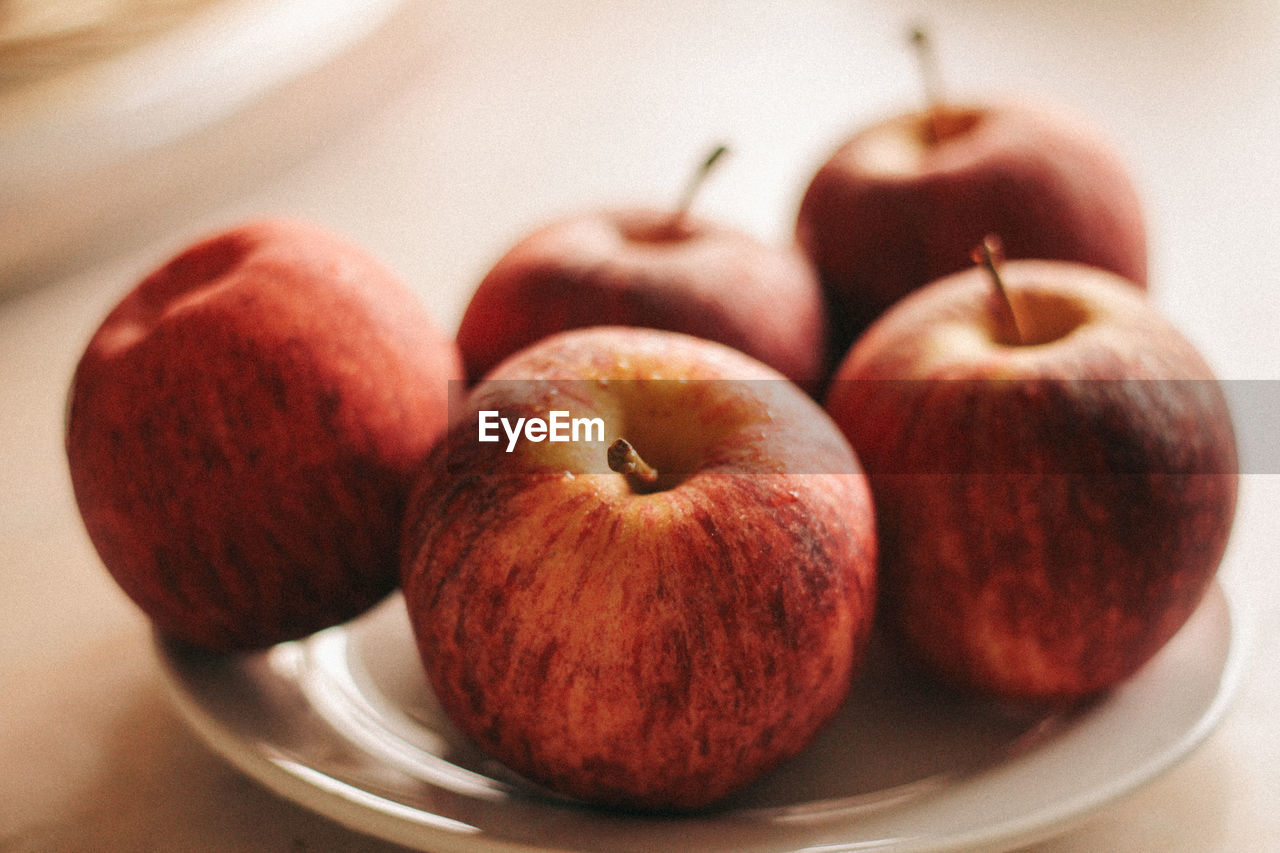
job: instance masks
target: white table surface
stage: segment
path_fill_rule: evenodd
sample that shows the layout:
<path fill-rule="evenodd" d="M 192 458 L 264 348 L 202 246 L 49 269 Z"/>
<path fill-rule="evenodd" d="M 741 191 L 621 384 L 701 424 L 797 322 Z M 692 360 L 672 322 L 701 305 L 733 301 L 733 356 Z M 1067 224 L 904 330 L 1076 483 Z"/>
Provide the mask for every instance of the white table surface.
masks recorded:
<path fill-rule="evenodd" d="M 443 324 L 453 329 L 480 274 L 518 234 L 555 213 L 612 202 L 673 200 L 686 173 L 712 142 L 728 140 L 735 151 L 698 201 L 700 209 L 773 239 L 786 237 L 807 175 L 848 130 L 881 114 L 920 103 L 919 85 L 902 37 L 915 11 L 926 11 L 951 88 L 955 93 L 1032 93 L 1063 101 L 1096 119 L 1132 165 L 1149 210 L 1154 298 L 1227 379 L 1275 380 L 1280 374 L 1280 9 L 1267 0 L 1081 0 L 965 0 L 944 4 L 822 0 L 626 0 L 505 3 L 432 0 L 408 5 L 360 46 L 224 121 L 84 178 L 80 198 L 52 199 L 67 164 L 49 163 L 50 199 L 0 199 L 0 220 L 33 203 L 26 238 L 0 245 L 0 456 L 0 850 L 376 851 L 394 849 L 275 797 L 210 753 L 179 719 L 162 690 L 145 620 L 109 580 L 83 532 L 72 499 L 61 445 L 64 398 L 79 353 L 100 319 L 125 289 L 196 236 L 246 218 L 279 213 L 310 218 L 355 237 L 404 276 Z M 1275 568 L 1280 472 L 1262 440 L 1250 439 L 1236 527 L 1222 577 L 1248 642 L 1248 671 L 1226 720 L 1194 754 L 1149 785 L 1034 850 L 1055 853 L 1107 850 L 1244 851 L 1280 849 L 1280 678 L 1280 574 Z M 1258 439 L 1275 434 L 1272 422 L 1244 425 Z"/>

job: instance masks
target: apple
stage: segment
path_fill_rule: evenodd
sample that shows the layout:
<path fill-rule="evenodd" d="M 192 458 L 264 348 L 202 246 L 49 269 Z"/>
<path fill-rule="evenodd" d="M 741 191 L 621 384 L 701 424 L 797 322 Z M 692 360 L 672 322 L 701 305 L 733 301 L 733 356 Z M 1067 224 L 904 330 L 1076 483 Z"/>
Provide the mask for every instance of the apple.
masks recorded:
<path fill-rule="evenodd" d="M 64 443 L 74 492 L 85 527 L 107 570 L 165 637 L 210 651 L 252 648 L 293 639 L 347 619 L 386 596 L 398 583 L 398 532 L 412 475 L 447 425 L 448 380 L 462 377 L 456 348 L 402 283 L 358 246 L 313 225 L 279 219 L 244 224 L 198 242 L 145 278 L 114 307 L 92 337 L 73 375 Z"/>
<path fill-rule="evenodd" d="M 693 193 L 687 190 L 682 203 L 673 210 L 639 206 L 590 210 L 561 217 L 530 232 L 509 249 L 482 278 L 465 311 L 456 336 L 469 379 L 477 380 L 510 354 L 553 332 L 596 325 L 641 326 L 682 332 L 728 344 L 771 366 L 812 390 L 830 368 L 826 352 L 827 322 L 822 294 L 814 268 L 794 243 L 772 244 L 738 228 L 692 214 L 688 209 Z M 724 149 L 718 147 L 695 178 L 703 177 Z"/>
<path fill-rule="evenodd" d="M 796 217 L 796 238 L 817 267 L 827 299 L 836 359 L 881 312 L 912 290 L 968 266 L 970 250 L 991 232 L 1001 235 L 1008 257 L 1073 261 L 1110 270 L 1142 289 L 1147 282 L 1147 242 L 1143 208 L 1134 183 L 1116 148 L 1092 123 L 1060 106 L 1003 99 L 948 102 L 933 88 L 928 108 L 876 120 L 851 135 L 820 165 L 804 192 Z"/>
<path fill-rule="evenodd" d="M 540 786 L 581 801 L 629 810 L 684 811 L 708 807 L 803 748 L 842 703 L 866 647 L 876 594 L 874 519 L 866 483 L 848 444 L 817 403 L 781 374 L 727 346 L 674 332 L 641 328 L 599 327 L 551 335 L 501 364 L 454 410 L 451 425 L 414 490 L 404 528 L 401 588 L 429 681 L 450 719 L 485 752 Z M 479 439 L 498 420 L 502 441 Z"/>
<path fill-rule="evenodd" d="M 885 313 L 852 348 L 833 378 L 826 406 L 855 448 L 872 484 L 880 543 L 883 624 L 925 671 L 963 690 L 1003 699 L 1067 704 L 1101 693 L 1133 675 L 1169 640 L 1195 609 L 1220 563 L 1232 524 L 1238 479 L 1232 422 L 1219 384 L 1195 348 L 1133 286 L 1107 271 L 1067 262 L 1021 260 L 960 272 L 914 292 Z"/>

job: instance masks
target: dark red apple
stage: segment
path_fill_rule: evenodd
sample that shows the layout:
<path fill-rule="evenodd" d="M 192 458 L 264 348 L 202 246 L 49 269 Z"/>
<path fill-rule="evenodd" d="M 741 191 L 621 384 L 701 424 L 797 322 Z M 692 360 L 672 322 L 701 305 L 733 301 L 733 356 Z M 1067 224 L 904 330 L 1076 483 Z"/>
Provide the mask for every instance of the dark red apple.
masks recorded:
<path fill-rule="evenodd" d="M 1059 107 L 1006 100 L 947 102 L 940 99 L 925 110 L 893 116 L 864 127 L 837 148 L 812 177 L 798 209 L 795 235 L 818 269 L 827 299 L 837 359 L 876 316 L 910 291 L 968 266 L 970 250 L 991 232 L 1001 235 L 1008 257 L 1073 261 L 1106 269 L 1143 288 L 1147 282 L 1147 246 L 1144 213 L 1131 174 L 1112 143 L 1088 121 Z"/>
<path fill-rule="evenodd" d="M 850 439 L 870 478 L 878 519 L 884 624 L 929 671 L 955 686 L 1003 698 L 1065 703 L 1099 693 L 1130 677 L 1165 644 L 1193 612 L 1218 568 L 1233 521 L 1238 466 L 1232 422 L 1219 384 L 1198 352 L 1132 285 L 1105 271 L 1065 262 L 1009 261 L 999 269 L 1007 302 L 993 294 L 990 272 L 971 268 L 916 291 L 885 313 L 855 345 L 833 379 L 826 407 Z"/>
<path fill-rule="evenodd" d="M 819 406 L 780 374 L 728 347 L 682 334 L 638 328 L 601 327 L 552 335 L 512 357 L 477 385 L 418 483 L 406 518 L 402 576 L 405 600 L 427 674 L 445 712 L 481 748 L 530 780 L 584 801 L 629 809 L 687 811 L 712 804 L 803 748 L 843 701 L 867 640 L 875 592 L 873 515 L 864 478 L 846 441 Z M 501 441 L 479 441 L 486 427 L 503 422 Z M 542 426 L 559 417 L 563 442 Z"/>
<path fill-rule="evenodd" d="M 480 283 L 464 313 L 457 336 L 468 377 L 478 380 L 506 356 L 553 332 L 596 325 L 641 326 L 682 332 L 727 344 L 750 355 L 813 390 L 829 368 L 826 349 L 827 325 L 822 294 L 812 265 L 793 243 L 774 245 L 738 228 L 693 215 L 682 204 L 675 211 L 640 207 L 593 210 L 555 220 L 525 236 L 498 260 Z"/>
<path fill-rule="evenodd" d="M 411 477 L 445 427 L 449 380 L 462 376 L 456 349 L 413 296 L 385 267 L 345 239 L 301 222 L 263 221 L 243 225 L 195 244 L 146 278 L 112 310 L 87 346 L 72 380 L 66 429 L 66 450 L 75 496 L 90 537 L 109 572 L 163 634 L 188 644 L 218 650 L 258 647 L 305 635 L 344 620 L 386 596 L 398 583 L 398 532 Z"/>

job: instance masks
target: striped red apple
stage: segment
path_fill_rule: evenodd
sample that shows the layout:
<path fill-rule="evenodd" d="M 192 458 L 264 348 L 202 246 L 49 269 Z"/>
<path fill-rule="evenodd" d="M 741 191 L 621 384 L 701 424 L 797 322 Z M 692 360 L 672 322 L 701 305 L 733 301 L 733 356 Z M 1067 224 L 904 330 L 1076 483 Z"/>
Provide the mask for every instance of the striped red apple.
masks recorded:
<path fill-rule="evenodd" d="M 726 346 L 682 334 L 641 328 L 599 327 L 554 334 L 506 360 L 475 388 L 466 406 L 456 406 L 450 429 L 413 493 L 403 540 L 403 592 L 423 664 L 444 711 L 481 749 L 532 781 L 585 802 L 632 809 L 679 812 L 713 804 L 803 748 L 843 702 L 867 642 L 875 594 L 875 532 L 867 484 L 843 436 L 817 404 L 779 373 Z M 601 422 L 588 440 L 553 442 L 542 427 L 514 444 L 480 441 L 480 420 L 526 423 L 559 411 L 562 424 Z"/>
<path fill-rule="evenodd" d="M 815 271 L 808 259 L 793 242 L 774 244 L 734 226 L 690 212 L 690 192 L 675 208 L 624 206 L 590 210 L 557 218 L 526 234 L 495 263 L 476 288 L 461 321 L 457 338 L 469 378 L 474 382 L 511 354 L 553 332 L 596 325 L 625 325 L 671 330 L 721 342 L 744 352 L 814 391 L 829 372 L 826 309 Z M 720 148 L 704 164 L 703 174 L 716 161 Z"/>
<path fill-rule="evenodd" d="M 295 638 L 346 620 L 389 594 L 398 583 L 397 536 L 410 479 L 445 426 L 449 380 L 462 377 L 456 349 L 406 287 L 376 260 L 344 238 L 300 222 L 270 220 L 245 224 L 198 242 L 145 278 L 111 311 L 90 341 L 77 367 L 70 394 L 65 443 L 75 496 L 90 538 L 112 576 L 165 636 L 200 648 L 222 650 L 260 647 Z"/>
<path fill-rule="evenodd" d="M 1009 99 L 951 100 L 934 83 L 926 109 L 898 114 L 867 124 L 841 143 L 811 178 L 798 209 L 795 235 L 818 269 L 828 305 L 837 360 L 874 319 L 910 291 L 968 266 L 970 250 L 991 232 L 1001 235 L 1007 257 L 1072 261 L 1107 269 L 1140 288 L 1147 284 L 1147 246 L 1145 216 L 1135 182 L 1116 147 L 1094 123 L 1041 97 L 1034 101 Z"/>
<path fill-rule="evenodd" d="M 1232 423 L 1220 384 L 1196 349 L 1129 283 L 1101 269 L 1063 262 L 1021 260 L 961 272 L 919 289 L 886 312 L 853 347 L 834 378 L 826 406 L 852 443 L 870 478 L 879 523 L 884 625 L 927 671 L 960 688 L 1006 699 L 1067 703 L 1098 694 L 1131 677 L 1167 642 L 1193 612 L 1216 572 L 1233 523 L 1238 465 Z"/>

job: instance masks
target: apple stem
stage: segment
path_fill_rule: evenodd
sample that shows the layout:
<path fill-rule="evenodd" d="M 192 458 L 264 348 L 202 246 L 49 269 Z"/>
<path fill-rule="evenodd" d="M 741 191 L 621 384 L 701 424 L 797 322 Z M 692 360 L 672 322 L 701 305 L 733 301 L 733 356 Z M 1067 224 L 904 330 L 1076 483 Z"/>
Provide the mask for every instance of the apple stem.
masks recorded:
<path fill-rule="evenodd" d="M 942 139 L 941 116 L 944 100 L 940 74 L 936 57 L 928 32 L 922 25 L 915 25 L 910 32 L 910 40 L 914 50 L 925 92 L 928 120 L 926 124 L 927 142 L 934 145 Z"/>
<path fill-rule="evenodd" d="M 608 466 L 611 470 L 624 475 L 636 490 L 642 490 L 655 484 L 659 475 L 657 471 L 643 460 L 633 446 L 625 438 L 618 438 L 609 447 L 607 453 Z"/>
<path fill-rule="evenodd" d="M 729 150 L 726 145 L 721 144 L 716 146 L 702 162 L 687 182 L 669 222 L 670 230 L 677 230 L 686 218 L 698 194 L 715 166 Z"/>
<path fill-rule="evenodd" d="M 1020 345 L 1026 341 L 1015 310 L 1005 285 L 999 269 L 1004 260 L 1003 246 L 998 236 L 993 234 L 985 237 L 981 244 L 973 250 L 972 257 L 974 262 L 984 266 L 991 278 L 994 289 L 1012 328 L 1016 343 Z"/>

